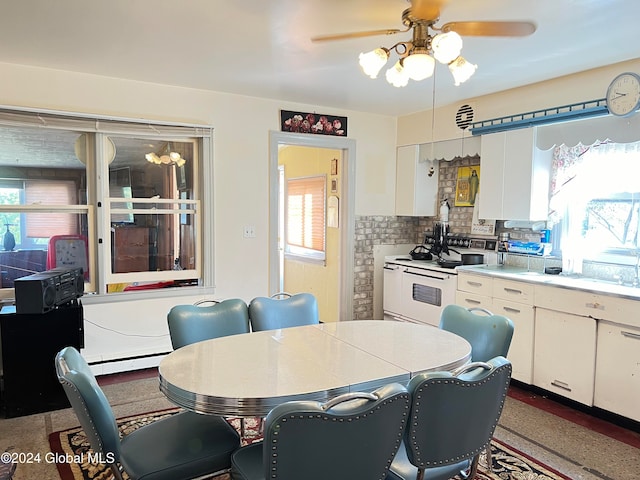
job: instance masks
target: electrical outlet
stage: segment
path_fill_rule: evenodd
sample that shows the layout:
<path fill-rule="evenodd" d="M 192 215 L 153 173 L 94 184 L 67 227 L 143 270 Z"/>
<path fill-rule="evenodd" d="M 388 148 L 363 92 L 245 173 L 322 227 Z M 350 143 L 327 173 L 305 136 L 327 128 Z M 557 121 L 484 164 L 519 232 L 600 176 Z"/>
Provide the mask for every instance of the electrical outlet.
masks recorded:
<path fill-rule="evenodd" d="M 255 230 L 255 226 L 251 225 L 245 225 L 243 229 L 243 237 L 246 238 L 255 238 L 256 236 Z"/>

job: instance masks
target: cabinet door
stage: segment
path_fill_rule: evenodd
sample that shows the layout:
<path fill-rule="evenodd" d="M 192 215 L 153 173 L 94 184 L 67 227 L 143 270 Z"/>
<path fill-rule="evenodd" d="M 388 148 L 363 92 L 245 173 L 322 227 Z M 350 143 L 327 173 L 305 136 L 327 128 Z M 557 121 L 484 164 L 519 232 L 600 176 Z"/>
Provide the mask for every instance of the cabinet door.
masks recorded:
<path fill-rule="evenodd" d="M 534 180 L 532 169 L 534 150 L 534 129 L 530 128 L 510 131 L 506 132 L 505 142 L 503 182 L 503 219 L 520 220 L 530 220 L 532 184 Z M 546 220 L 548 212 L 544 212 Z"/>
<path fill-rule="evenodd" d="M 534 385 L 579 402 L 589 406 L 593 404 L 595 365 L 596 331 L 596 320 L 591 318 L 568 314 L 536 307 L 535 318 Z"/>
<path fill-rule="evenodd" d="M 390 264 L 384 266 L 383 275 L 383 311 L 386 313 L 392 313 L 399 314 L 400 312 L 402 289 L 402 278 L 401 267 L 398 265 Z"/>
<path fill-rule="evenodd" d="M 493 134 L 483 135 L 481 139 L 481 163 L 480 188 L 479 217 L 486 219 L 503 219 L 503 186 L 505 155 L 505 131 Z"/>
<path fill-rule="evenodd" d="M 419 145 L 400 146 L 397 150 L 396 177 L 396 199 L 395 214 L 403 216 L 436 216 L 437 210 L 438 176 L 436 172 L 430 177 L 428 173 L 428 161 L 420 159 Z"/>
<path fill-rule="evenodd" d="M 598 352 L 596 365 L 594 405 L 640 422 L 640 409 L 637 404 L 640 399 L 640 329 L 601 321 L 598 327 L 597 346 Z"/>
<path fill-rule="evenodd" d="M 514 324 L 514 333 L 507 357 L 512 362 L 512 378 L 527 384 L 533 384 L 534 327 L 534 310 L 533 306 L 494 298 L 492 307 L 490 309 L 495 315 L 502 315 L 511 319 Z"/>

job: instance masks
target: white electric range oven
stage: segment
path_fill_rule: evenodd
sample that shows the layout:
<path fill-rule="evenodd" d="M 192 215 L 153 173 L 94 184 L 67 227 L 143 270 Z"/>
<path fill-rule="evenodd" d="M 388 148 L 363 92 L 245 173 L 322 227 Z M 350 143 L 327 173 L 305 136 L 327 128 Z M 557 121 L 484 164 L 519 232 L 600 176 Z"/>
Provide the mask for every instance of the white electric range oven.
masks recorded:
<path fill-rule="evenodd" d="M 412 260 L 410 255 L 385 256 L 383 279 L 383 307 L 385 319 L 405 321 L 439 326 L 441 313 L 445 306 L 455 303 L 455 296 L 457 288 L 457 272 L 455 268 L 444 268 L 437 263 L 437 258 L 430 260 Z M 474 239 L 466 237 L 455 237 L 455 248 L 458 253 L 483 253 L 486 263 L 492 264 L 496 263 L 495 242 L 491 239 Z M 459 257 L 453 251 L 449 258 L 454 259 Z M 428 236 L 424 245 L 429 247 Z"/>

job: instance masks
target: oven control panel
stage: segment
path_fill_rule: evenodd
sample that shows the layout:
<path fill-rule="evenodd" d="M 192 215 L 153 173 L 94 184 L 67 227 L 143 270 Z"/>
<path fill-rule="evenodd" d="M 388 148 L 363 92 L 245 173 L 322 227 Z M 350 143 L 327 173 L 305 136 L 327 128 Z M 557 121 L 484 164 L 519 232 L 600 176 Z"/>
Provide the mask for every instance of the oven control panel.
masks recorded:
<path fill-rule="evenodd" d="M 481 238 L 469 237 L 464 235 L 454 234 L 450 234 L 447 238 L 447 245 L 454 248 L 456 247 L 476 250 L 491 251 L 496 252 L 498 243 L 497 238 Z M 432 232 L 428 232 L 425 236 L 424 243 L 427 246 L 435 244 L 435 237 Z"/>

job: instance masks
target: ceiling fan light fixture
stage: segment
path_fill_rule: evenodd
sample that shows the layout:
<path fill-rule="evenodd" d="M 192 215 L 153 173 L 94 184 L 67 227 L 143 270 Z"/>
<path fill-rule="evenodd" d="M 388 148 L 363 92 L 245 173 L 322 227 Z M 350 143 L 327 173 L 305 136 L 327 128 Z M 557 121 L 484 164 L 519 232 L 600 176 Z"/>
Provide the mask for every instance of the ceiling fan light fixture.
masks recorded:
<path fill-rule="evenodd" d="M 463 45 L 463 41 L 459 34 L 453 31 L 450 31 L 445 33 L 441 33 L 434 36 L 431 44 L 434 56 L 440 63 L 448 64 L 459 56 Z"/>
<path fill-rule="evenodd" d="M 427 50 L 422 48 L 417 48 L 408 56 L 403 58 L 401 62 L 408 77 L 416 81 L 420 81 L 432 76 L 435 68 L 435 59 L 429 55 Z"/>
<path fill-rule="evenodd" d="M 458 86 L 468 80 L 475 72 L 477 68 L 477 65 L 472 64 L 465 59 L 461 56 L 457 56 L 449 65 L 449 69 L 454 79 L 455 86 Z"/>
<path fill-rule="evenodd" d="M 160 164 L 161 162 L 160 158 L 155 152 L 151 152 L 146 154 L 145 157 L 148 162 L 155 164 Z"/>
<path fill-rule="evenodd" d="M 409 78 L 405 70 L 404 69 L 400 60 L 398 60 L 393 67 L 389 68 L 386 73 L 387 82 L 396 87 L 403 87 L 408 84 Z"/>
<path fill-rule="evenodd" d="M 389 50 L 381 47 L 366 53 L 360 53 L 359 58 L 359 63 L 364 73 L 374 80 L 382 68 L 386 63 L 389 57 Z"/>

